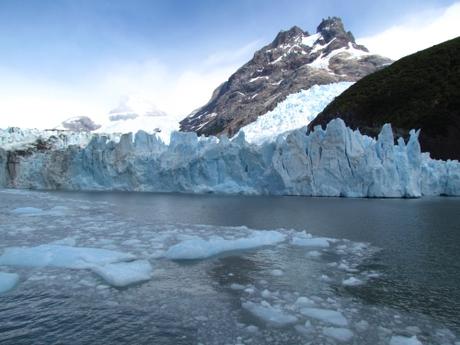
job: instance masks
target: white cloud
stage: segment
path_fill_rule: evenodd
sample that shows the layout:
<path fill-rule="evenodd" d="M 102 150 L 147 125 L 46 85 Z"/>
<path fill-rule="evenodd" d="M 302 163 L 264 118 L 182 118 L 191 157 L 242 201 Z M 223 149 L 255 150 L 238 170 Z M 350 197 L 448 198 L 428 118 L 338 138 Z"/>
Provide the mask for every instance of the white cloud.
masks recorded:
<path fill-rule="evenodd" d="M 446 8 L 427 10 L 416 13 L 412 16 L 405 19 L 403 23 L 393 26 L 382 32 L 372 36 L 359 38 L 358 42 L 365 45 L 371 52 L 380 54 L 394 59 L 398 59 L 402 57 L 427 48 L 447 40 L 460 36 L 460 1 Z"/>
<path fill-rule="evenodd" d="M 106 120 L 109 111 L 118 105 L 119 101 L 128 96 L 137 96 L 149 101 L 179 121 L 196 108 L 205 104 L 210 98 L 214 89 L 223 82 L 239 67 L 249 59 L 256 47 L 256 42 L 251 42 L 242 48 L 224 52 L 217 52 L 211 55 L 193 69 L 180 70 L 180 66 L 170 66 L 155 59 L 146 59 L 142 61 L 114 61 L 106 63 L 103 70 L 92 74 L 90 78 L 81 78 L 86 81 L 73 86 L 54 83 L 48 80 L 34 79 L 15 71 L 1 71 L 2 79 L 0 87 L 0 128 L 12 126 L 46 128 L 52 128 L 71 116 L 83 115 L 88 116 L 100 123 Z"/>
<path fill-rule="evenodd" d="M 262 40 L 256 40 L 251 42 L 238 49 L 223 51 L 212 54 L 204 61 L 205 65 L 209 66 L 224 65 L 228 65 L 233 64 L 236 62 L 240 63 L 250 56 L 252 56 L 256 50 L 260 49 L 262 44 Z"/>

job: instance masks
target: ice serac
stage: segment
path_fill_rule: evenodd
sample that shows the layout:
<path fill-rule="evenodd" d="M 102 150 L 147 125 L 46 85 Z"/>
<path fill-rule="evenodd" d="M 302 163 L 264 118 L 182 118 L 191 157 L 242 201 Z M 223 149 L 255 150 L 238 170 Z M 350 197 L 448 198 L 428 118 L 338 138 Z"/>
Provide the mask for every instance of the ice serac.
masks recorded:
<path fill-rule="evenodd" d="M 156 135 L 140 131 L 135 136 L 127 134 L 114 141 L 105 136 L 94 135 L 86 147 L 74 146 L 45 150 L 31 150 L 25 155 L 15 155 L 15 151 L 8 151 L 6 156 L 14 156 L 16 161 L 8 163 L 3 181 L 7 187 L 43 189 L 98 190 L 116 190 L 201 193 L 205 192 L 286 195 L 362 197 L 419 197 L 423 195 L 460 195 L 460 165 L 458 161 L 439 161 L 430 159 L 429 154 L 421 152 L 418 140 L 419 132 L 411 131 L 408 143 L 401 139 L 395 145 L 390 125 L 384 126 L 377 140 L 347 128 L 341 119 L 335 119 L 329 123 L 326 129 L 317 128 L 308 135 L 304 127 L 281 135 L 273 140 L 257 145 L 246 142 L 243 132 L 231 140 L 224 137 L 199 137 L 194 133 L 173 133 L 169 145 L 164 144 Z"/>
<path fill-rule="evenodd" d="M 275 140 L 256 145 L 247 142 L 243 132 L 233 139 L 210 137 L 199 137 L 194 133 L 173 133 L 170 144 L 166 145 L 155 135 L 140 131 L 136 135 L 126 134 L 114 141 L 105 136 L 94 135 L 86 147 L 72 145 L 45 150 L 29 150 L 25 155 L 13 150 L 6 151 L 7 161 L 5 166 L 5 154 L 0 155 L 3 167 L 0 181 L 7 187 L 42 189 L 154 191 L 160 192 L 223 193 L 363 197 L 419 197 L 423 195 L 460 195 L 460 164 L 456 161 L 438 161 L 430 159 L 428 153 L 421 153 L 418 138 L 419 132 L 411 131 L 408 143 L 401 139 L 395 145 L 390 125 L 385 125 L 376 140 L 347 128 L 341 119 L 335 119 L 329 123 L 325 130 L 319 128 L 307 135 L 304 127 L 278 136 Z"/>

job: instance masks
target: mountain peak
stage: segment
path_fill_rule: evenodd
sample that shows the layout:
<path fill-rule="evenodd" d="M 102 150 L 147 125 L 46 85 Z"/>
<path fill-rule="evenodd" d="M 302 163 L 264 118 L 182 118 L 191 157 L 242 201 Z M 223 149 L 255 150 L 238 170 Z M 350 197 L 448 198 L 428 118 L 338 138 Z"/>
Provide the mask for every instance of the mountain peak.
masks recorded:
<path fill-rule="evenodd" d="M 274 46 L 279 46 L 287 43 L 298 37 L 303 36 L 308 36 L 308 32 L 304 32 L 301 28 L 297 26 L 293 26 L 288 30 L 284 31 L 280 31 L 274 40 L 273 43 Z"/>
<path fill-rule="evenodd" d="M 305 90 L 315 85 L 320 85 L 336 83 L 342 81 L 355 81 L 366 75 L 386 66 L 391 60 L 378 56 L 370 54 L 365 47 L 356 44 L 352 34 L 345 31 L 341 18 L 331 17 L 323 20 L 318 27 L 318 32 L 312 35 L 295 25 L 288 30 L 279 32 L 272 42 L 254 53 L 254 57 L 237 71 L 225 82 L 216 89 L 208 103 L 181 121 L 181 131 L 194 131 L 201 135 L 209 135 L 224 134 L 231 136 L 237 133 L 240 128 L 254 121 L 260 116 L 270 111 L 290 94 Z"/>
<path fill-rule="evenodd" d="M 317 28 L 317 33 L 321 34 L 326 42 L 328 43 L 335 38 L 344 38 L 348 40 L 353 43 L 355 43 L 355 40 L 351 32 L 346 32 L 341 18 L 337 17 L 328 17 L 327 19 L 323 19 Z"/>

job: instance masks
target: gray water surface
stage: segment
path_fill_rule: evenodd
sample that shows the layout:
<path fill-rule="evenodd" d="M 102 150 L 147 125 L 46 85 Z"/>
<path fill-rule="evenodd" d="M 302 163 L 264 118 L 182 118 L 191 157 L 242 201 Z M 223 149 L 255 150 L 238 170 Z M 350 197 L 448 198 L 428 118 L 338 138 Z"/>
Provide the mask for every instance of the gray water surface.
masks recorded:
<path fill-rule="evenodd" d="M 425 344 L 453 344 L 459 339 L 460 327 L 460 198 L 432 198 L 400 200 L 282 197 L 264 197 L 135 193 L 8 192 L 0 193 L 0 249 L 13 246 L 32 246 L 73 237 L 77 245 L 127 251 L 149 259 L 156 269 L 153 280 L 121 290 L 107 286 L 87 272 L 52 268 L 26 268 L 0 267 L 0 271 L 18 272 L 22 276 L 18 287 L 0 296 L 0 344 L 97 344 L 101 343 L 166 344 L 292 344 L 297 343 L 334 344 L 335 340 L 320 334 L 324 326 L 312 319 L 314 330 L 310 336 L 302 330 L 303 319 L 295 326 L 276 328 L 258 319 L 241 307 L 244 302 L 261 302 L 263 290 L 273 292 L 270 302 L 288 310 L 298 296 L 317 297 L 321 307 L 342 310 L 354 335 L 351 344 L 387 344 L 392 335 L 416 336 Z M 315 235 L 368 243 L 368 251 L 353 254 L 349 243 L 343 260 L 356 261 L 359 272 L 378 272 L 376 277 L 359 286 L 347 287 L 340 283 L 346 276 L 331 265 L 341 260 L 337 250 L 323 250 L 319 259 L 306 259 L 307 250 L 285 244 L 191 262 L 175 262 L 162 259 L 161 254 L 169 244 L 166 234 L 207 236 L 212 233 L 235 235 L 242 231 L 239 226 L 260 230 L 280 229 L 290 236 L 302 230 Z M 64 217 L 18 217 L 11 214 L 13 208 L 29 206 L 46 209 L 57 205 L 77 210 Z M 369 330 L 360 332 L 356 325 L 363 320 L 370 324 Z M 246 292 L 231 288 L 233 283 L 256 291 Z M 331 276 L 331 282 L 324 283 L 319 280 L 324 275 Z M 274 268 L 284 273 L 281 277 L 271 274 Z M 125 241 L 134 239 L 138 241 L 137 246 Z"/>

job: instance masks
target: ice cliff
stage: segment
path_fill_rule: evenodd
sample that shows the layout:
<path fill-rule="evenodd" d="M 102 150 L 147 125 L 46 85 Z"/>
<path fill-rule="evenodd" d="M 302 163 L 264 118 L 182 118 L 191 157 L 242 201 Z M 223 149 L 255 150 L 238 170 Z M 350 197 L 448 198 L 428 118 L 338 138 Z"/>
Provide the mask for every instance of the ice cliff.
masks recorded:
<path fill-rule="evenodd" d="M 326 130 L 318 128 L 307 136 L 305 127 L 278 136 L 275 140 L 259 145 L 248 143 L 242 133 L 233 139 L 209 137 L 200 139 L 195 133 L 173 133 L 169 145 L 164 144 L 156 135 L 139 131 L 136 135 L 126 134 L 114 140 L 102 135 L 94 135 L 87 145 L 72 145 L 50 149 L 21 151 L 0 149 L 0 184 L 4 187 L 45 189 L 98 190 L 116 190 L 201 193 L 205 192 L 257 194 L 323 196 L 370 197 L 419 197 L 423 195 L 460 195 L 460 165 L 458 161 L 438 161 L 430 159 L 428 154 L 421 153 L 418 138 L 419 132 L 412 131 L 407 144 L 401 138 L 395 146 L 390 124 L 384 126 L 377 140 L 368 137 L 346 127 L 342 120 L 337 119 L 330 122 Z"/>

